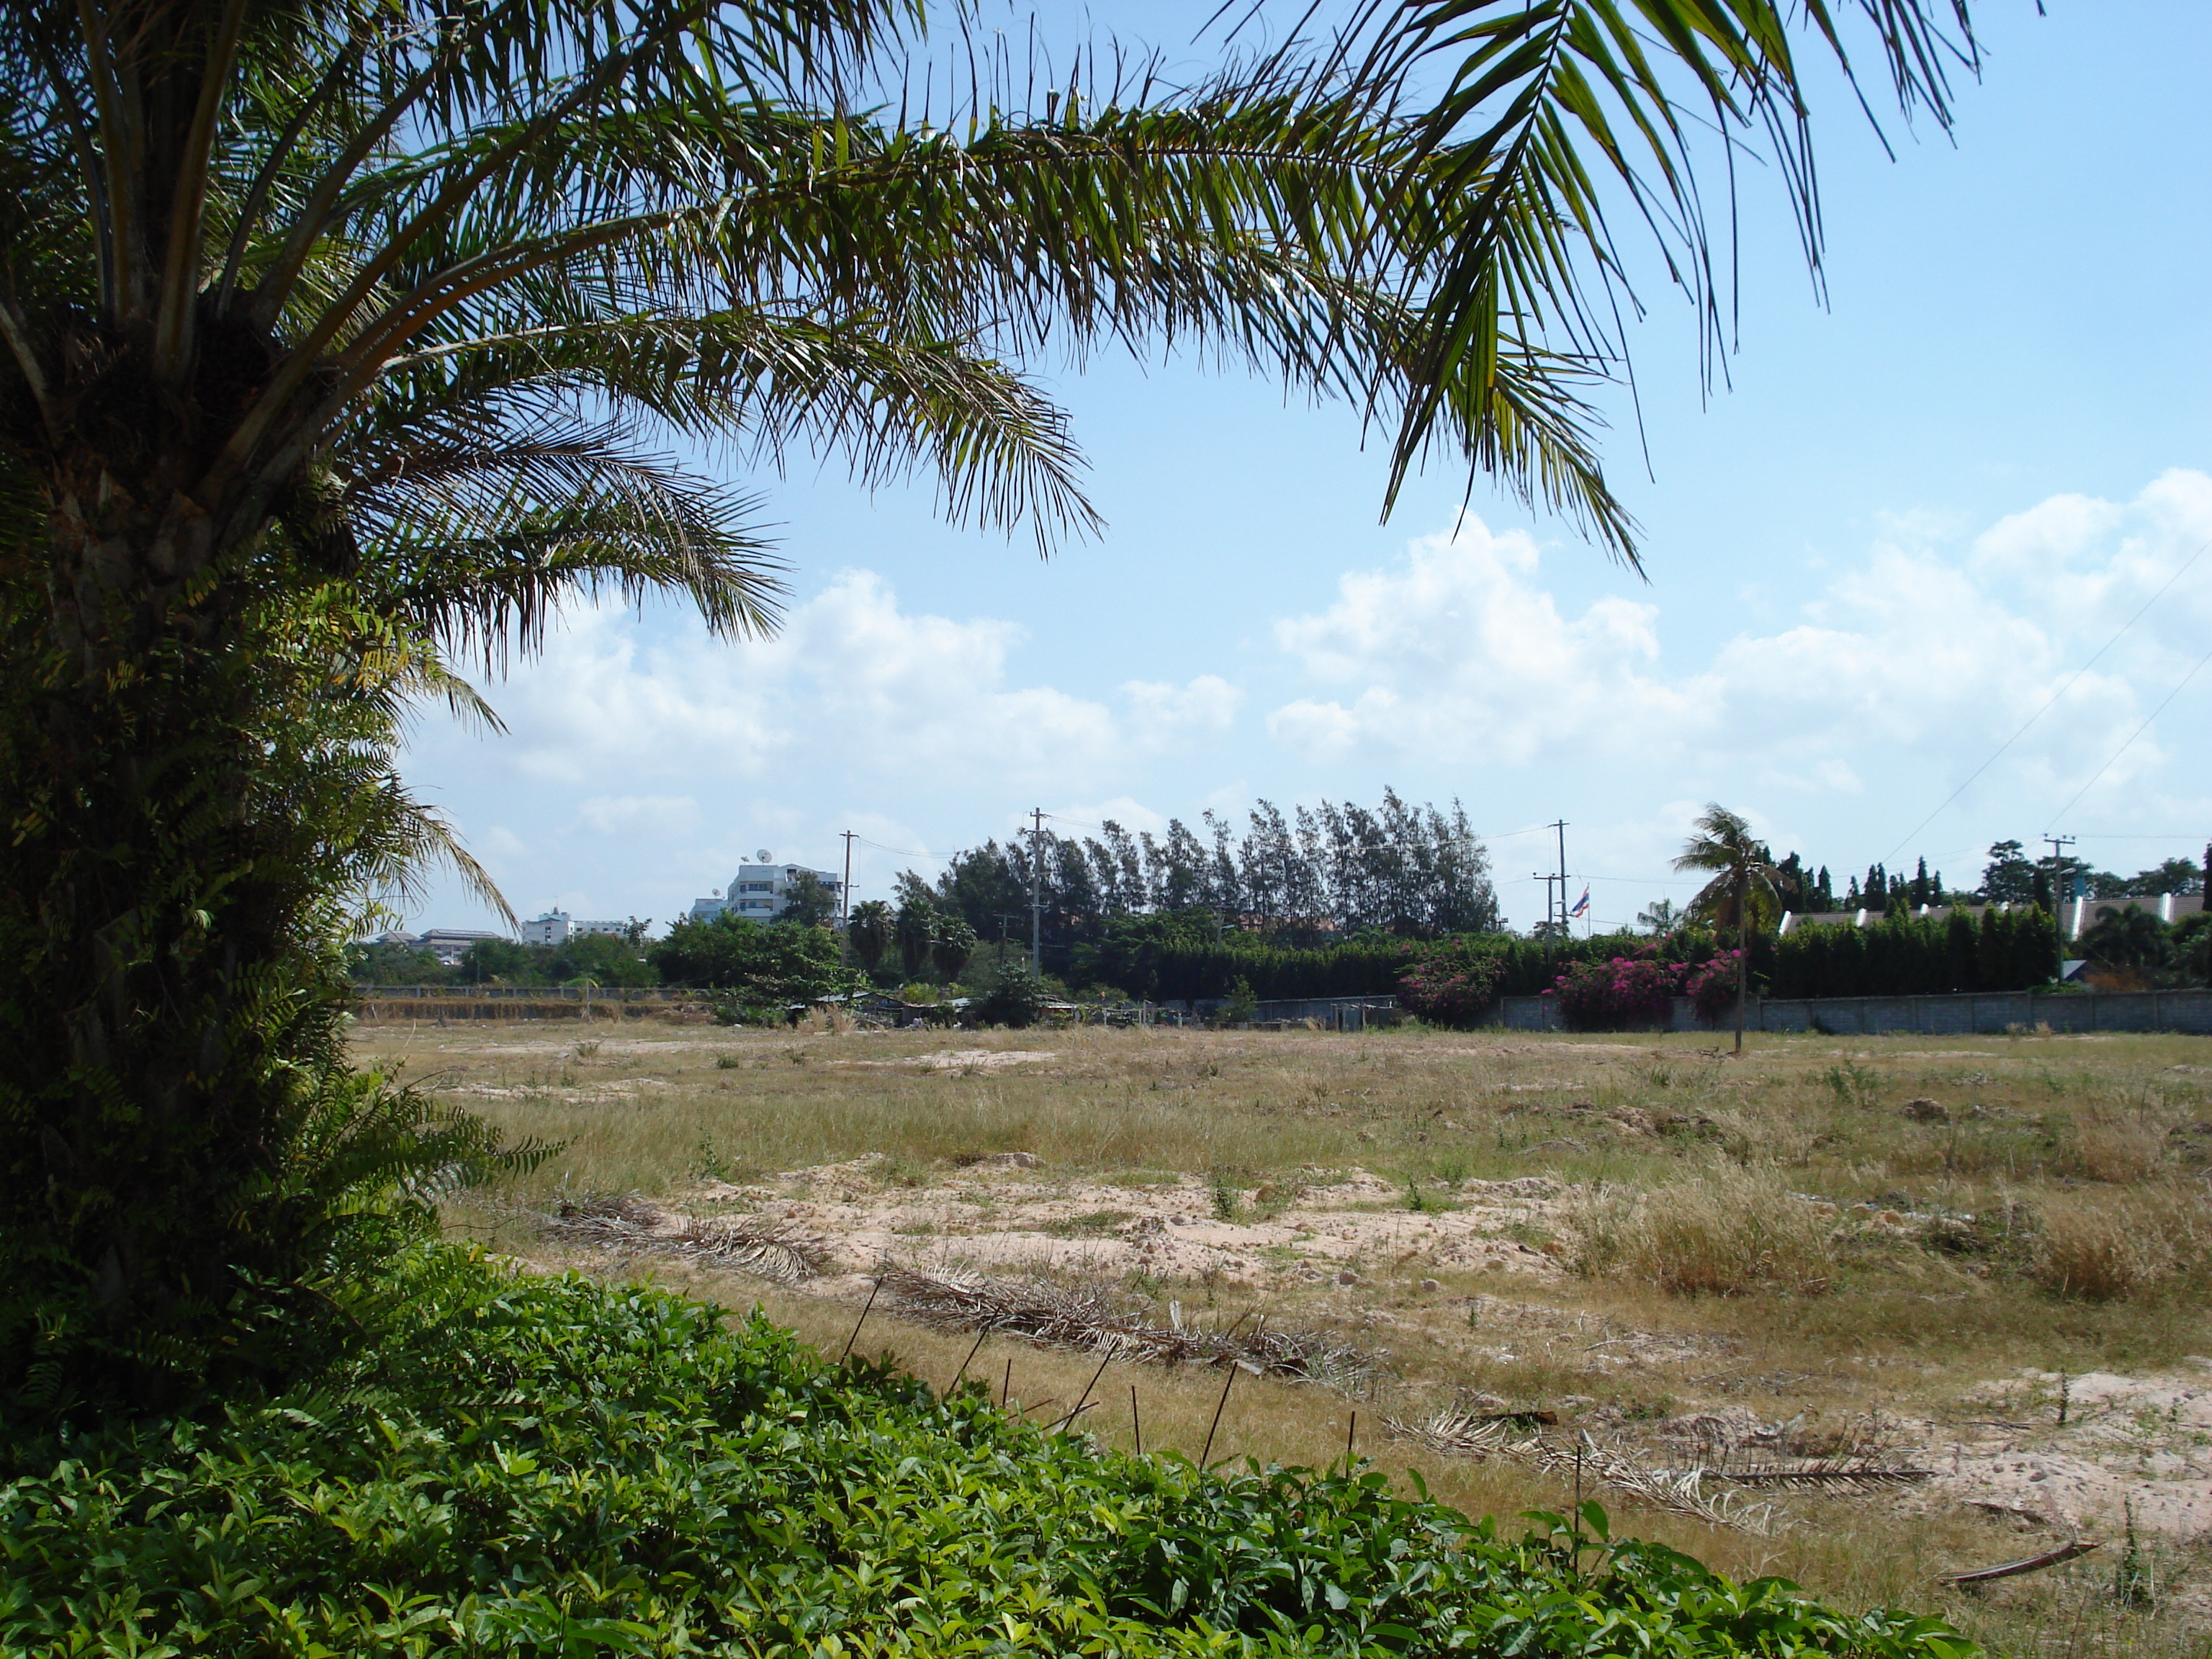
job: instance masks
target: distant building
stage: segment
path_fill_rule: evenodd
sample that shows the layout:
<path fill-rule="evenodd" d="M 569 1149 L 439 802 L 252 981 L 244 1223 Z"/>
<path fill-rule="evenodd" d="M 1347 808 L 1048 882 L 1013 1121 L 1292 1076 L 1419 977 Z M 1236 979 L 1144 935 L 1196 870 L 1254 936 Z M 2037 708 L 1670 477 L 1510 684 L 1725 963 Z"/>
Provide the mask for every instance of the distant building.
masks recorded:
<path fill-rule="evenodd" d="M 811 877 L 835 897 L 841 893 L 842 884 L 836 872 L 809 869 L 796 864 L 776 865 L 764 862 L 742 865 L 725 891 L 696 902 L 689 913 L 693 921 L 705 921 L 726 914 L 759 921 L 772 921 L 788 907 L 790 890 L 804 878 Z"/>
<path fill-rule="evenodd" d="M 623 921 L 578 921 L 556 908 L 522 926 L 521 939 L 524 944 L 557 945 L 574 939 L 593 935 L 627 936 L 631 924 Z"/>
<path fill-rule="evenodd" d="M 506 935 L 483 931 L 434 928 L 423 933 L 416 942 L 417 948 L 428 950 L 442 965 L 457 966 L 470 947 L 483 940 L 505 940 Z"/>

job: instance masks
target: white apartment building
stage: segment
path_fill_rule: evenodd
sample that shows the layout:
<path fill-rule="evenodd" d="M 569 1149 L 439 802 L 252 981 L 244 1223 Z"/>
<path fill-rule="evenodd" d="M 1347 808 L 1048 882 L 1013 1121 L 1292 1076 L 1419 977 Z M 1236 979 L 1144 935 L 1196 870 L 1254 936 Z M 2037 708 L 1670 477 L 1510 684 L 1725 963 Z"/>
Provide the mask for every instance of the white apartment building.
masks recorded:
<path fill-rule="evenodd" d="M 742 865 L 725 890 L 696 902 L 689 913 L 694 921 L 707 921 L 727 913 L 762 922 L 774 920 L 788 906 L 790 889 L 804 877 L 811 877 L 836 896 L 842 887 L 837 872 L 810 869 L 794 863 L 781 865 L 769 863 L 764 852 L 759 862 Z"/>
<path fill-rule="evenodd" d="M 629 924 L 623 921 L 578 921 L 556 908 L 522 926 L 520 938 L 524 944 L 555 945 L 566 943 L 572 939 L 599 934 L 623 937 L 628 933 Z"/>

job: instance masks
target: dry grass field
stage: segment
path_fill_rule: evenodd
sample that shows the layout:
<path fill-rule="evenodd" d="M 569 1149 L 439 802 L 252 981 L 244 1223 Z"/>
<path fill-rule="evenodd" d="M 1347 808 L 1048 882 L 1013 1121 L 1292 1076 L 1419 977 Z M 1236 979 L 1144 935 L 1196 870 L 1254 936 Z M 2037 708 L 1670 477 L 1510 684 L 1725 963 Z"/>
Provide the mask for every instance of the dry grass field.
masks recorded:
<path fill-rule="evenodd" d="M 857 1337 L 941 1387 L 960 1370 L 1047 1421 L 1089 1401 L 1079 1423 L 1104 1443 L 1307 1464 L 1357 1454 L 1473 1513 L 1565 1507 L 1578 1477 L 1625 1529 L 1666 1539 L 1739 1576 L 1779 1572 L 1840 1603 L 1938 1610 L 2002 1651 L 2197 1653 L 2212 1639 L 2212 1042 L 2164 1037 L 1759 1038 L 1741 1061 L 1697 1037 L 1075 1030 L 975 1034 L 561 1024 L 362 1025 L 361 1057 L 562 1152 L 524 1182 L 452 1209 L 453 1229 L 537 1263 L 661 1278 L 741 1310 L 757 1304 L 834 1355 L 847 1345 L 881 1268 L 899 1265 L 959 1288 L 1237 1342 L 1262 1332 L 1316 1334 L 1342 1358 L 1322 1382 L 1194 1363 L 1170 1366 L 924 1322 L 909 1300 L 881 1293 Z M 2100 1545 L 2072 1565 L 1968 1590 L 1939 1577 L 2042 1552 L 2073 1537 Z M 810 1267 L 777 1279 L 739 1270 L 728 1230 L 789 1241 Z"/>

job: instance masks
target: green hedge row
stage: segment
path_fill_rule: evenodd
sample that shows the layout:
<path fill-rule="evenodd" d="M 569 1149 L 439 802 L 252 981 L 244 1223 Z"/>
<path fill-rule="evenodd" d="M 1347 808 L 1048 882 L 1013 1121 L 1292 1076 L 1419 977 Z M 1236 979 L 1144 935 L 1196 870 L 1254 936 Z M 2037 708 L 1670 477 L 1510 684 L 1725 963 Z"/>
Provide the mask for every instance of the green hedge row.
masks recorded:
<path fill-rule="evenodd" d="M 1660 961 L 1698 963 L 1710 960 L 1720 945 L 1708 933 L 1684 930 L 1657 942 L 1615 934 L 1552 942 L 1505 935 L 1473 935 L 1437 941 L 1374 941 L 1305 951 L 1257 948 L 1232 942 L 1162 945 L 1140 953 L 1148 983 L 1124 988 L 1162 1001 L 1226 998 L 1240 977 L 1261 1000 L 1391 995 L 1415 963 L 1482 957 L 1493 963 L 1496 996 L 1542 995 L 1573 965 L 1650 952 Z M 1903 995 L 1961 991 L 2012 991 L 2049 982 L 2056 975 L 2057 938 L 2052 918 L 2040 909 L 1991 909 L 1975 918 L 1961 909 L 1927 921 L 1899 914 L 1862 930 L 1846 924 L 1807 926 L 1754 940 L 1752 961 L 1754 989 L 1783 997 Z"/>
<path fill-rule="evenodd" d="M 1878 996 L 1982 991 L 2013 991 L 2050 982 L 2057 975 L 2058 939 L 2054 921 L 2039 908 L 2001 912 L 1991 907 L 1978 921 L 1961 908 L 1927 920 L 1897 914 L 1864 930 L 1845 924 L 1803 927 L 1778 939 L 1764 941 L 1753 955 L 1754 972 L 1769 995 L 1790 997 Z"/>
<path fill-rule="evenodd" d="M 1240 947 L 1227 944 L 1171 944 L 1150 948 L 1139 954 L 1137 976 L 1150 982 L 1124 986 L 1133 994 L 1160 1000 L 1227 998 L 1241 977 L 1261 1000 L 1392 995 L 1412 955 L 1408 945 L 1393 941 L 1306 950 Z"/>
<path fill-rule="evenodd" d="M 1562 941 L 1540 941 L 1497 934 L 1465 936 L 1431 942 L 1404 940 L 1362 942 L 1316 950 L 1282 950 L 1211 943 L 1157 946 L 1146 954 L 1151 984 L 1123 988 L 1162 1000 L 1224 998 L 1241 977 L 1261 1000 L 1393 995 L 1413 963 L 1439 954 L 1478 953 L 1498 963 L 1498 994 L 1533 995 L 1551 989 L 1557 976 L 1575 963 L 1607 959 L 1650 943 L 1612 936 Z M 1701 962 L 1713 954 L 1712 940 L 1702 934 L 1681 934 L 1661 942 L 1657 948 L 1665 960 Z"/>

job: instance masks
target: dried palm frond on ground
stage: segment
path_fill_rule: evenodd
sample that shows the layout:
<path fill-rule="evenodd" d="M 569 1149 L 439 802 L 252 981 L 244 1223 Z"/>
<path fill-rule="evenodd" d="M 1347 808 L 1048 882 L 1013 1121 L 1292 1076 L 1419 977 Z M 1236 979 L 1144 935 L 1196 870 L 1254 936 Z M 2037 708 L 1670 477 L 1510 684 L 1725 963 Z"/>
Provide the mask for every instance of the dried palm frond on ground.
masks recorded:
<path fill-rule="evenodd" d="M 1668 1511 L 1763 1538 L 1775 1530 L 1771 1504 L 1747 1504 L 1733 1493 L 1708 1493 L 1703 1490 L 1704 1469 L 1664 1470 L 1644 1464 L 1617 1446 L 1597 1446 L 1585 1433 L 1576 1444 L 1541 1435 L 1516 1439 L 1508 1436 L 1506 1422 L 1457 1411 L 1445 1411 L 1417 1423 L 1389 1417 L 1383 1425 L 1389 1433 L 1442 1454 L 1480 1458 L 1498 1457 L 1540 1469 L 1554 1477 L 1602 1486 Z"/>
<path fill-rule="evenodd" d="M 938 1329 L 996 1332 L 1017 1335 L 1042 1346 L 1076 1349 L 1122 1360 L 1156 1364 L 1237 1364 L 1254 1372 L 1293 1381 L 1318 1382 L 1346 1393 L 1364 1393 L 1380 1370 L 1374 1355 L 1321 1331 L 1270 1328 L 1263 1314 L 1248 1332 L 1239 1324 L 1223 1330 L 1176 1323 L 1163 1327 L 1139 1317 L 1103 1287 L 1073 1289 L 1043 1281 L 997 1279 L 974 1273 L 937 1273 L 893 1265 L 884 1269 L 878 1279 L 903 1315 Z"/>
<path fill-rule="evenodd" d="M 682 1256 L 791 1285 L 814 1276 L 830 1258 L 823 1242 L 755 1220 L 704 1222 L 686 1217 L 670 1227 L 671 1216 L 634 1194 L 602 1194 L 562 1200 L 554 1213 L 537 1217 L 539 1230 L 547 1237 L 607 1248 Z"/>
<path fill-rule="evenodd" d="M 574 1200 L 563 1199 L 552 1213 L 538 1217 L 541 1231 L 547 1236 L 574 1242 L 612 1245 L 633 1243 L 659 1224 L 662 1213 L 635 1194 L 592 1194 Z"/>
<path fill-rule="evenodd" d="M 1935 1477 L 1936 1471 L 1923 1468 L 1887 1465 L 1865 1459 L 1831 1459 L 1790 1465 L 1778 1464 L 1707 1468 L 1698 1471 L 1706 1479 L 1742 1486 L 1815 1488 L 1829 1492 L 1861 1492 L 1878 1491 Z"/>

